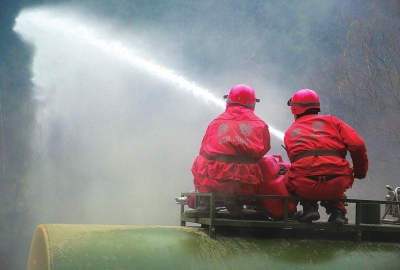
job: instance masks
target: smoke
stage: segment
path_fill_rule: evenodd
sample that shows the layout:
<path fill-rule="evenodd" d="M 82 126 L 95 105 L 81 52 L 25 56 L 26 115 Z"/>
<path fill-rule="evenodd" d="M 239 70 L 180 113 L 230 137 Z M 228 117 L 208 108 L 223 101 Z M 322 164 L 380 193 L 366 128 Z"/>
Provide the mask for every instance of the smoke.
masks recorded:
<path fill-rule="evenodd" d="M 178 225 L 179 207 L 175 205 L 174 198 L 182 191 L 191 191 L 193 187 L 190 169 L 199 148 L 202 137 L 209 122 L 223 110 L 222 94 L 229 92 L 229 87 L 237 83 L 248 83 L 256 89 L 265 82 L 248 75 L 236 76 L 244 81 L 235 81 L 230 78 L 238 74 L 226 74 L 206 84 L 221 90 L 214 95 L 180 76 L 174 71 L 156 64 L 157 59 L 145 59 L 152 54 L 143 48 L 145 38 L 133 29 L 117 30 L 115 24 L 81 13 L 77 9 L 41 7 L 25 10 L 18 16 L 14 30 L 27 42 L 34 47 L 33 71 L 34 97 L 36 104 L 36 126 L 32 134 L 32 164 L 29 186 L 30 196 L 39 223 L 77 223 Z M 279 113 L 276 103 L 267 104 L 271 92 L 259 91 L 264 107 L 258 105 L 256 112 L 261 109 L 261 115 L 272 108 Z M 274 153 L 280 153 L 281 133 L 271 126 L 271 131 L 278 139 L 273 140 Z M 244 80 L 247 76 L 253 79 L 249 82 Z M 163 54 L 157 51 L 154 55 Z"/>

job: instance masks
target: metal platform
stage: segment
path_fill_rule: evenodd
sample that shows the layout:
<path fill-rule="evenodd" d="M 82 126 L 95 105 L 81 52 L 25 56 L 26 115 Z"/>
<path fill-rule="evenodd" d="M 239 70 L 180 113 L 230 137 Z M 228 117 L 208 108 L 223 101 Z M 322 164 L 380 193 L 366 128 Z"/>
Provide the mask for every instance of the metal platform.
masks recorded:
<path fill-rule="evenodd" d="M 396 201 L 385 201 L 350 199 L 339 199 L 334 201 L 340 201 L 349 205 L 355 203 L 355 209 L 354 218 L 349 217 L 349 224 L 334 224 L 324 221 L 313 222 L 311 223 L 298 222 L 289 217 L 287 211 L 288 201 L 293 200 L 300 201 L 305 199 L 297 197 L 263 195 L 241 196 L 236 196 L 231 194 L 211 193 L 190 193 L 184 192 L 180 195 L 184 197 L 196 195 L 197 196 L 210 196 L 210 214 L 205 217 L 189 217 L 185 216 L 185 204 L 181 204 L 180 216 L 181 226 L 186 226 L 190 223 L 198 224 L 203 227 L 208 227 L 208 230 L 210 238 L 216 238 L 218 230 L 224 230 L 228 228 L 252 229 L 261 228 L 279 229 L 281 234 L 286 235 L 294 235 L 298 232 L 302 232 L 302 235 L 312 235 L 316 236 L 326 234 L 336 237 L 342 235 L 349 240 L 352 236 L 355 242 L 366 241 L 377 238 L 378 240 L 400 243 L 400 222 L 399 218 L 385 219 L 388 213 L 387 210 L 382 218 L 380 212 L 381 205 L 385 205 L 385 209 L 395 206 L 398 209 L 400 202 Z M 282 220 L 277 221 L 265 220 L 265 217 L 255 210 L 243 209 L 241 219 L 231 217 L 229 213 L 222 208 L 216 208 L 216 199 L 230 197 L 261 199 L 280 199 L 284 200 L 284 216 Z M 354 222 L 350 222 L 353 218 Z"/>

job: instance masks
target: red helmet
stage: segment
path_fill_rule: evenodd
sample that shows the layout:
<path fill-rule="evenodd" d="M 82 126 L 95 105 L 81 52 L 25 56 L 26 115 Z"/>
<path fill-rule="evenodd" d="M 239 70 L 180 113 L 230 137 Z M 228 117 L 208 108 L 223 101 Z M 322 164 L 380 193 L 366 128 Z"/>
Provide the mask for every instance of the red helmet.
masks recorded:
<path fill-rule="evenodd" d="M 239 84 L 232 87 L 232 88 L 229 93 L 229 95 L 225 95 L 224 98 L 227 98 L 227 103 L 230 104 L 236 105 L 240 105 L 244 106 L 248 108 L 254 108 L 256 103 L 260 101 L 259 99 L 256 99 L 255 91 L 249 86 L 244 84 Z"/>
<path fill-rule="evenodd" d="M 292 114 L 297 115 L 302 114 L 307 110 L 313 108 L 317 108 L 319 113 L 320 109 L 320 101 L 318 96 L 313 90 L 307 89 L 303 89 L 298 91 L 293 95 L 293 97 L 288 100 L 287 105 L 292 107 L 291 108 Z"/>

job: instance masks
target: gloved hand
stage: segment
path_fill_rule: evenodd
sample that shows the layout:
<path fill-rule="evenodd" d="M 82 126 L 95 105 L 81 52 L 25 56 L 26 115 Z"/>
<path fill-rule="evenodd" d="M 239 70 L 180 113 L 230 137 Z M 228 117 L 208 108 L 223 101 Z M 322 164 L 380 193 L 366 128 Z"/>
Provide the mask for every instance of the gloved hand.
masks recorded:
<path fill-rule="evenodd" d="M 354 178 L 360 179 L 364 179 L 366 177 L 364 175 L 360 175 L 354 174 Z"/>

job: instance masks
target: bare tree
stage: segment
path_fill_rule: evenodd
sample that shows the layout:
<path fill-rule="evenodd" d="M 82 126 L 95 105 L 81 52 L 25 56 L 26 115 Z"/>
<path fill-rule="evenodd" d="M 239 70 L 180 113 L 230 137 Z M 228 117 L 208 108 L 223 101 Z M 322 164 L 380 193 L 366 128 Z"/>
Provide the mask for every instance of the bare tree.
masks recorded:
<path fill-rule="evenodd" d="M 348 14 L 343 14 L 338 26 L 341 30 L 341 35 L 331 35 L 332 41 L 341 46 L 338 54 L 332 55 L 321 60 L 318 66 L 311 75 L 309 79 L 309 84 L 321 93 L 325 112 L 335 114 L 356 128 L 366 140 L 371 159 L 374 164 L 375 175 L 388 175 L 388 171 L 394 176 L 400 172 L 398 165 L 400 161 L 400 30 L 400 4 L 396 1 L 361 1 L 357 4 L 362 7 L 356 13 L 354 12 L 351 20 L 346 22 L 343 18 L 348 18 Z"/>

